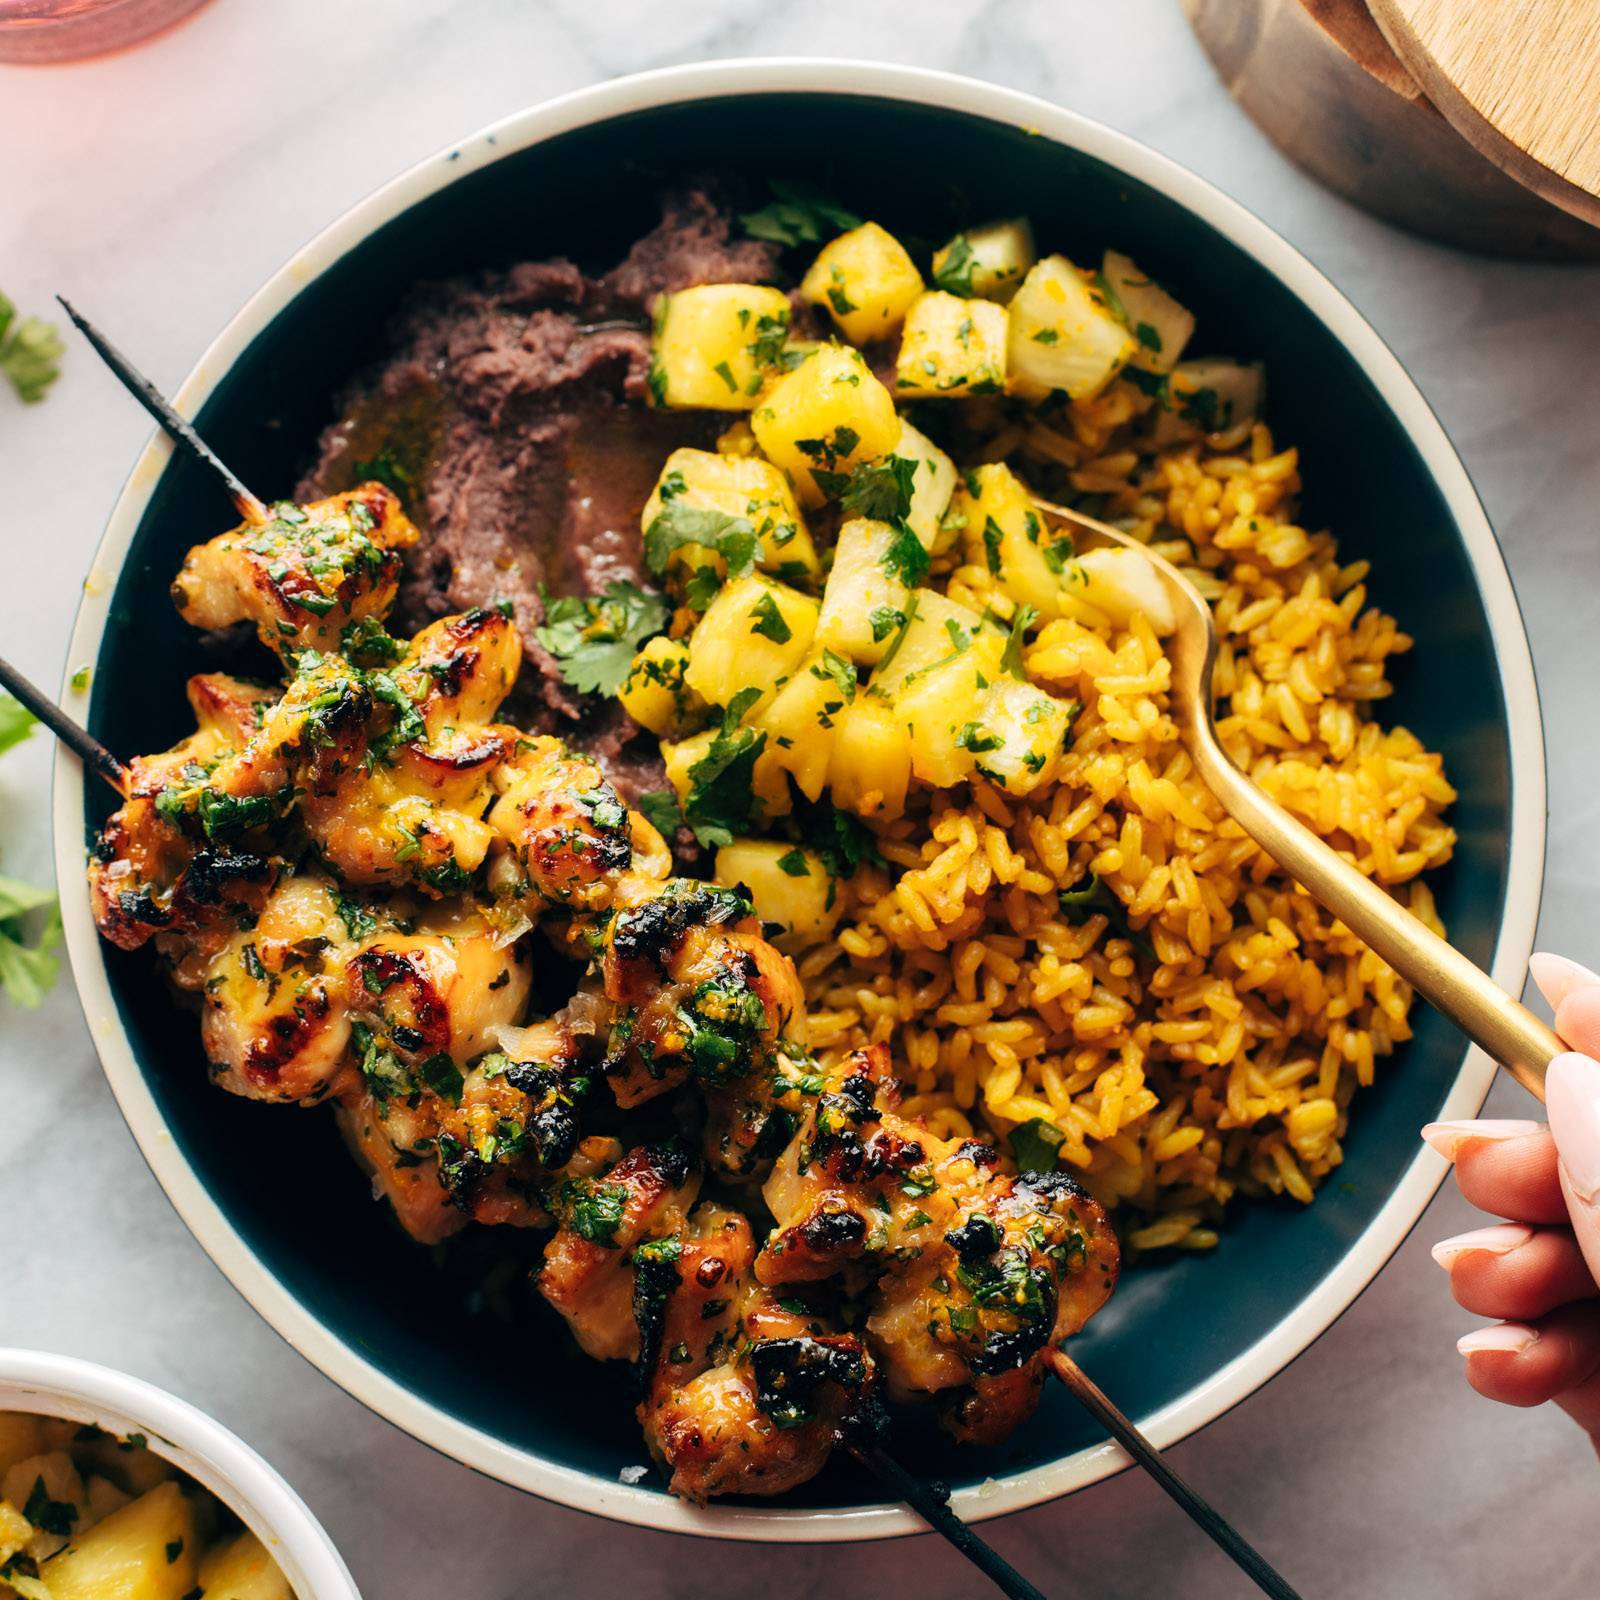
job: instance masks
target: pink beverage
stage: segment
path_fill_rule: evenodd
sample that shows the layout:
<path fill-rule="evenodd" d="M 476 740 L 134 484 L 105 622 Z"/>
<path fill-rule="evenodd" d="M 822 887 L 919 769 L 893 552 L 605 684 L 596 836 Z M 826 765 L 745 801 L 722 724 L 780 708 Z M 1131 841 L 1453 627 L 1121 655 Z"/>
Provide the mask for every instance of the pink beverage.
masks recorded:
<path fill-rule="evenodd" d="M 62 62 L 101 54 L 137 43 L 198 9 L 206 0 L 0 0 L 0 62 L 35 64 Z"/>

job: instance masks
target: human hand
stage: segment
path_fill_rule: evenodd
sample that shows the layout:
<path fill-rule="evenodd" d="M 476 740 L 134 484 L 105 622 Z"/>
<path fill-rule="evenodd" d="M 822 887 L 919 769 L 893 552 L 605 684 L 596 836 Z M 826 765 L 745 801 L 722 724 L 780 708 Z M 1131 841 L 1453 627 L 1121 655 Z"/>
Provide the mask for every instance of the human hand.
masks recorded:
<path fill-rule="evenodd" d="M 1540 953 L 1530 962 L 1533 979 L 1555 1011 L 1555 1029 L 1574 1050 L 1553 1062 L 1546 1082 L 1548 1126 L 1533 1121 L 1481 1120 L 1430 1124 L 1422 1133 L 1429 1144 L 1454 1163 L 1457 1184 L 1469 1202 L 1505 1220 L 1441 1242 L 1433 1248 L 1434 1259 L 1449 1272 L 1454 1297 L 1468 1311 L 1497 1320 L 1494 1326 L 1474 1330 L 1459 1341 L 1468 1381 L 1481 1395 L 1507 1404 L 1530 1407 L 1553 1400 L 1600 1444 L 1600 1058 L 1600 976 L 1564 958 Z"/>

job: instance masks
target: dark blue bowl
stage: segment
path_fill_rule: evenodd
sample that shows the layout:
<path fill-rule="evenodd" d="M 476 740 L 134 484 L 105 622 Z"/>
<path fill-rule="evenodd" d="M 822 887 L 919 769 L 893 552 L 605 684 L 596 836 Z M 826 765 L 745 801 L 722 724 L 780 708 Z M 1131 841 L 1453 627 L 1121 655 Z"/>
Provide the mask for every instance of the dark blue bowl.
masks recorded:
<path fill-rule="evenodd" d="M 892 229 L 939 237 L 975 216 L 1029 212 L 1049 246 L 1089 260 L 1111 243 L 1151 269 L 1196 312 L 1205 348 L 1265 362 L 1274 432 L 1302 449 L 1306 522 L 1336 528 L 1346 555 L 1372 558 L 1372 593 L 1418 640 L 1383 711 L 1441 750 L 1460 792 L 1457 857 L 1435 888 L 1455 944 L 1516 989 L 1531 945 L 1543 860 L 1543 747 L 1527 643 L 1497 545 L 1459 461 L 1407 375 L 1345 300 L 1272 232 L 1198 179 L 1121 136 L 1009 91 L 902 68 L 815 63 L 719 63 L 616 82 L 518 116 L 417 168 L 349 213 L 273 279 L 225 331 L 179 396 L 207 437 L 247 480 L 277 493 L 294 483 L 344 381 L 383 352 L 385 323 L 416 280 L 561 253 L 603 269 L 652 223 L 661 182 L 697 172 L 802 174 Z M 192 1017 L 175 1010 L 144 959 L 121 957 L 96 940 L 81 882 L 84 827 L 99 820 L 105 799 L 67 758 L 57 766 L 57 850 L 71 956 L 107 1074 L 150 1164 L 200 1241 L 246 1296 L 323 1371 L 410 1432 L 484 1471 L 560 1501 L 655 1526 L 756 1538 L 862 1538 L 917 1526 L 844 1464 L 782 1503 L 691 1510 L 617 1475 L 644 1458 L 625 1378 L 581 1359 L 525 1311 L 506 1319 L 388 1226 L 326 1119 L 236 1101 L 208 1087 Z M 1292 1203 L 1239 1206 L 1216 1252 L 1135 1269 L 1074 1351 L 1159 1444 L 1184 1436 L 1239 1400 L 1311 1343 L 1378 1271 L 1432 1196 L 1444 1167 L 1417 1144 L 1422 1122 L 1476 1111 L 1494 1072 L 1441 1018 L 1419 1006 L 1416 1035 L 1361 1099 L 1341 1168 L 1309 1209 Z M 168 584 L 188 545 L 219 527 L 224 509 L 208 476 L 151 444 L 117 506 L 87 590 L 69 660 L 96 662 L 89 724 L 113 750 L 160 749 L 186 732 L 182 683 L 199 662 L 197 639 L 168 602 Z M 913 1419 L 918 1464 L 956 1484 L 961 1515 L 985 1517 L 1064 1492 L 1116 1469 L 1119 1459 L 1065 1396 L 1051 1392 L 1035 1420 L 1001 1450 L 958 1452 Z"/>

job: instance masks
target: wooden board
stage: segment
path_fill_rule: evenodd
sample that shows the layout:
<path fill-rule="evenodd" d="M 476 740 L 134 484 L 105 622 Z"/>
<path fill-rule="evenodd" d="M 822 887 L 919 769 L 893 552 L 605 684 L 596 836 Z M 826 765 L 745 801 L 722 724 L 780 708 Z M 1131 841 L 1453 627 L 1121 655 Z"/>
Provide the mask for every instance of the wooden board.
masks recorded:
<path fill-rule="evenodd" d="M 1372 14 L 1396 52 L 1442 114 L 1476 149 L 1524 185 L 1574 214 L 1600 224 L 1600 0 L 1369 0 Z"/>
<path fill-rule="evenodd" d="M 1553 205 L 1480 153 L 1436 110 L 1374 22 L 1365 0 L 1181 0 L 1186 14 L 1232 96 L 1286 155 L 1317 179 L 1363 208 L 1428 237 L 1493 254 L 1563 260 L 1600 258 L 1600 229 Z M 1492 11 L 1519 0 L 1474 0 Z"/>

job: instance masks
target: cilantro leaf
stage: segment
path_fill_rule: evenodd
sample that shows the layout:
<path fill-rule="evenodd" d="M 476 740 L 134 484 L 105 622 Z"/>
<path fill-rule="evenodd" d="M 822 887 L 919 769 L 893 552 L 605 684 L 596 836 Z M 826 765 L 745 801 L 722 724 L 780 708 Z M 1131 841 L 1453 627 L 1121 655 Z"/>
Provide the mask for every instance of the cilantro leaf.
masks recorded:
<path fill-rule="evenodd" d="M 1106 917 L 1109 929 L 1114 935 L 1125 939 L 1149 959 L 1157 959 L 1157 952 L 1148 937 L 1132 929 L 1128 921 L 1126 906 L 1111 888 L 1091 869 L 1086 878 L 1075 889 L 1059 891 L 1058 900 L 1063 914 L 1070 924 L 1078 925 L 1097 913 Z"/>
<path fill-rule="evenodd" d="M 671 788 L 642 792 L 637 801 L 639 809 L 650 823 L 668 840 L 686 823 L 676 794 Z"/>
<path fill-rule="evenodd" d="M 893 539 L 884 554 L 882 564 L 891 575 L 897 577 L 909 588 L 914 589 L 919 586 L 929 570 L 930 559 L 928 551 L 914 530 L 902 522 L 897 528 Z"/>
<path fill-rule="evenodd" d="M 861 226 L 861 219 L 808 186 L 774 179 L 767 184 L 774 200 L 765 208 L 739 216 L 740 223 L 749 237 L 792 247 L 819 243 L 835 234 Z"/>
<path fill-rule="evenodd" d="M 17 319 L 16 307 L 8 297 L 0 293 L 0 368 L 22 401 L 32 404 L 40 401 L 59 375 L 59 360 L 65 348 L 56 325 L 33 316 Z"/>
<path fill-rule="evenodd" d="M 824 650 L 821 661 L 809 669 L 818 678 L 831 678 L 842 695 L 846 704 L 852 703 L 855 697 L 859 675 L 854 663 L 829 648 Z"/>
<path fill-rule="evenodd" d="M 809 804 L 798 801 L 796 815 L 805 846 L 821 858 L 833 878 L 848 878 L 862 862 L 878 866 L 885 864 L 872 831 L 854 815 L 839 809 L 825 801 Z"/>
<path fill-rule="evenodd" d="M 37 721 L 32 712 L 6 692 L 0 690 L 0 754 L 5 752 L 29 736 L 37 725 Z"/>
<path fill-rule="evenodd" d="M 0 922 L 0 988 L 11 1002 L 26 1009 L 36 1009 L 58 974 L 60 961 L 51 953 L 60 942 L 62 929 L 59 907 L 54 904 L 36 943 L 29 945 L 20 922 L 16 920 Z"/>
<path fill-rule="evenodd" d="M 57 1501 L 51 1497 L 43 1477 L 36 1476 L 33 1486 L 25 1501 L 22 1514 L 27 1521 L 46 1533 L 60 1537 L 70 1537 L 79 1514 L 76 1506 L 69 1501 Z"/>
<path fill-rule="evenodd" d="M 689 768 L 690 789 L 683 817 L 704 847 L 730 844 L 735 833 L 750 832 L 763 809 L 753 787 L 753 769 L 767 742 L 767 733 L 739 726 L 743 714 L 760 696 L 761 690 L 753 685 L 734 696 L 724 711 L 722 723 L 705 755 Z"/>
<path fill-rule="evenodd" d="M 1020 604 L 1013 618 L 1007 643 L 1001 659 L 1002 669 L 1023 682 L 1029 682 L 1023 661 L 1023 651 L 1027 629 L 1038 619 L 1039 613 L 1030 603 Z"/>
<path fill-rule="evenodd" d="M 643 640 L 664 630 L 668 612 L 660 596 L 615 579 L 599 597 L 564 596 L 553 600 L 541 586 L 546 620 L 535 630 L 538 640 L 558 662 L 564 680 L 581 693 L 615 694 L 627 678 L 636 651 Z"/>
<path fill-rule="evenodd" d="M 879 460 L 865 463 L 854 470 L 840 496 L 843 507 L 859 516 L 885 522 L 898 523 L 908 516 L 912 502 L 913 480 L 919 463 L 913 459 L 890 455 Z"/>
<path fill-rule="evenodd" d="M 750 571 L 761 552 L 761 541 L 749 519 L 713 509 L 691 507 L 681 499 L 674 499 L 663 506 L 645 534 L 644 555 L 647 568 L 658 576 L 664 574 L 673 553 L 684 546 L 701 546 L 715 551 L 725 559 L 728 577 L 744 576 Z"/>
<path fill-rule="evenodd" d="M 1012 1153 L 1020 1172 L 1053 1172 L 1060 1166 L 1058 1151 L 1065 1137 L 1061 1129 L 1046 1119 L 1035 1118 L 1014 1128 L 1009 1135 Z"/>
<path fill-rule="evenodd" d="M 946 247 L 945 258 L 931 276 L 937 288 L 964 298 L 973 298 L 972 278 L 979 259 L 964 234 L 957 234 Z"/>
<path fill-rule="evenodd" d="M 753 632 L 780 644 L 788 642 L 792 637 L 792 630 L 783 615 L 773 595 L 769 592 L 762 595 L 750 613 L 750 618 L 754 624 Z"/>

